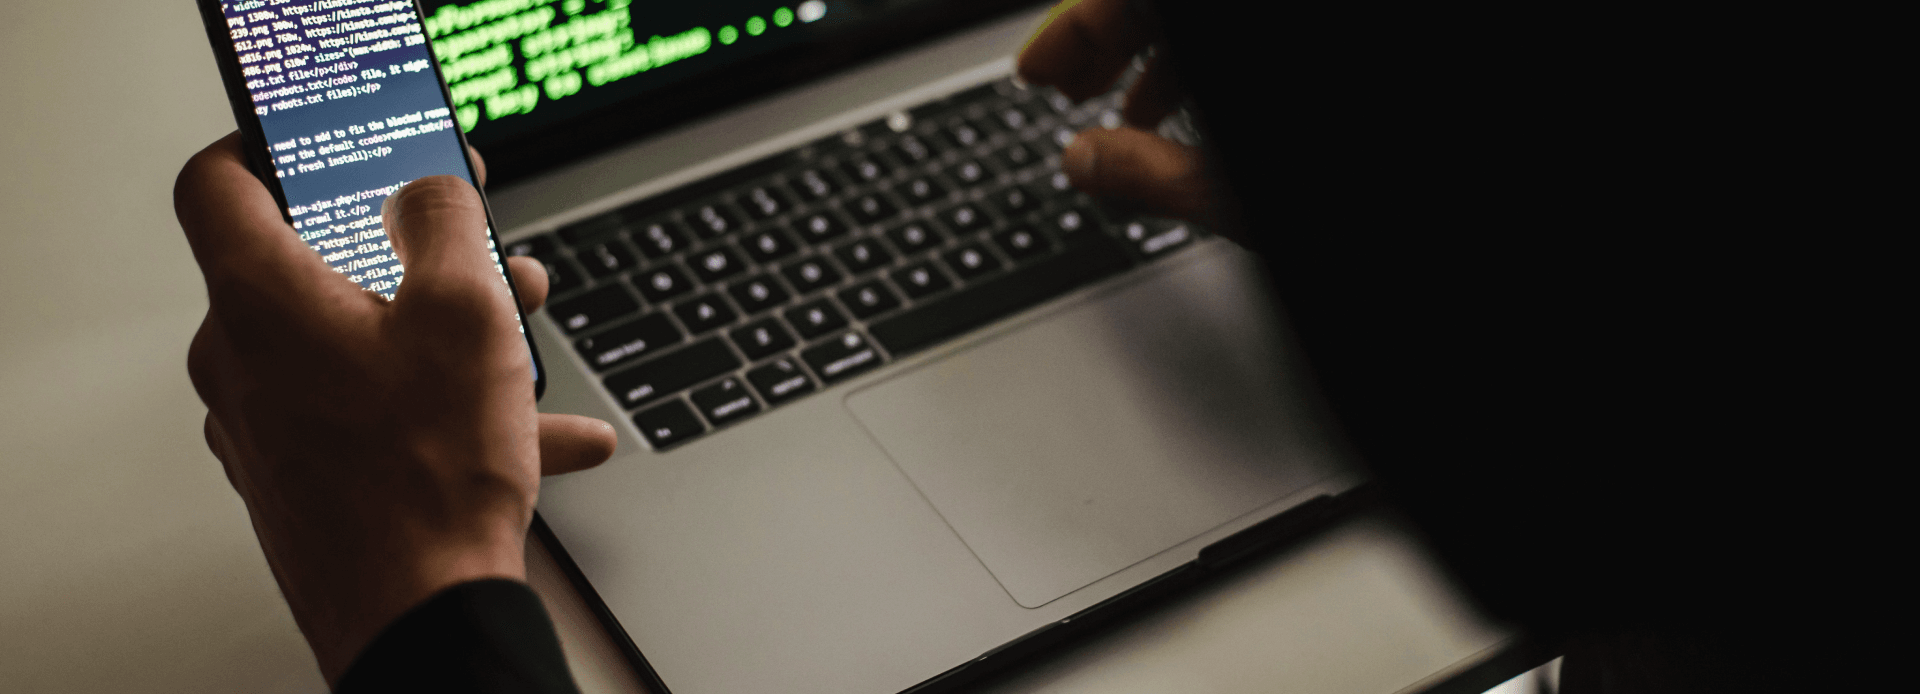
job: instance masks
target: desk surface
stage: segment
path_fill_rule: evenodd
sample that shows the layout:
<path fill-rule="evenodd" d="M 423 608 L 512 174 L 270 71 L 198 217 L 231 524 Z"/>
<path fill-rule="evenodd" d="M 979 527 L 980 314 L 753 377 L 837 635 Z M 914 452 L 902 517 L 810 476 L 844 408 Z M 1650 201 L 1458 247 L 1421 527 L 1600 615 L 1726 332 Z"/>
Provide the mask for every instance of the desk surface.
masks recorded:
<path fill-rule="evenodd" d="M 325 688 L 260 553 L 242 506 L 200 438 L 202 408 L 186 378 L 183 355 L 205 308 L 199 275 L 171 214 L 171 180 L 188 155 L 234 128 L 193 3 L 65 3 L 18 0 L 0 4 L 0 163 L 0 244 L 0 444 L 0 664 L 9 692 L 322 692 Z M 1484 659 L 1508 634 L 1474 616 L 1408 534 L 1382 519 L 1363 517 L 1065 651 L 1026 665 L 986 688 L 993 692 L 1394 692 Z M 644 692 L 543 552 L 531 556 L 532 581 L 553 611 L 578 679 L 587 692 Z"/>

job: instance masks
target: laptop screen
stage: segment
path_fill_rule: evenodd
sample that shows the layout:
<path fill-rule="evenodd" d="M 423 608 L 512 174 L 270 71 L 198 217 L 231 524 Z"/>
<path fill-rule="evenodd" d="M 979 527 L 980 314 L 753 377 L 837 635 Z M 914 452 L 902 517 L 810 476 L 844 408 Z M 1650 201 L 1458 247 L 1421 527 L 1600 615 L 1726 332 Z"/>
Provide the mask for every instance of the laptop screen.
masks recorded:
<path fill-rule="evenodd" d="M 1032 0 L 604 0 L 423 0 L 424 32 L 432 44 L 453 98 L 455 122 L 488 159 L 492 183 L 509 182 L 811 78 L 1030 5 Z"/>

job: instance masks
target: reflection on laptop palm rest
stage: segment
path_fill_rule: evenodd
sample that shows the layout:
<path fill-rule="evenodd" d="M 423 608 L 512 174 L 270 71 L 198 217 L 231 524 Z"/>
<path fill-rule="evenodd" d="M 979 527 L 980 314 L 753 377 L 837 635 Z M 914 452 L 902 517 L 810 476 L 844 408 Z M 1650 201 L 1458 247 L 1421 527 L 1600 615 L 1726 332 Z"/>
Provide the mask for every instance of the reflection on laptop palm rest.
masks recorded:
<path fill-rule="evenodd" d="M 1058 315 L 855 393 L 846 405 L 1018 604 L 1038 607 L 1312 483 L 1323 475 L 1301 448 L 1280 390 L 1279 347 L 1265 301 L 1242 278 L 1252 260 L 1244 253 L 1205 253 L 1177 269 L 1122 288 L 1115 295 L 1069 308 Z"/>

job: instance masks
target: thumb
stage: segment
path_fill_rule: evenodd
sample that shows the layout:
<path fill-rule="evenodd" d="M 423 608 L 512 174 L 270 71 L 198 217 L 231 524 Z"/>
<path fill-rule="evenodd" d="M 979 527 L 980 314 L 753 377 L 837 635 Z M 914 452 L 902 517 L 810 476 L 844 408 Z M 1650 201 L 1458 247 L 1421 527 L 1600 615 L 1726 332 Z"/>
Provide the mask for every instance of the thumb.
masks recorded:
<path fill-rule="evenodd" d="M 405 304 L 409 296 L 446 298 L 486 291 L 496 284 L 501 297 L 507 297 L 506 286 L 487 249 L 487 220 L 478 192 L 463 178 L 442 175 L 419 179 L 407 184 L 384 201 L 382 212 L 385 229 L 406 272 L 395 300 Z"/>
<path fill-rule="evenodd" d="M 404 266 L 409 281 L 433 275 L 438 271 L 457 271 L 477 261 L 486 261 L 486 218 L 478 193 L 463 179 L 455 176 L 443 175 L 418 179 L 405 185 L 385 199 L 382 210 L 383 224 Z"/>
<path fill-rule="evenodd" d="M 1074 186 L 1088 194 L 1107 199 L 1146 214 L 1174 217 L 1205 224 L 1213 217 L 1212 189 L 1204 174 L 1199 149 L 1168 140 L 1150 132 L 1132 127 L 1111 129 L 1093 128 L 1078 133 L 1062 154 L 1061 166 Z"/>

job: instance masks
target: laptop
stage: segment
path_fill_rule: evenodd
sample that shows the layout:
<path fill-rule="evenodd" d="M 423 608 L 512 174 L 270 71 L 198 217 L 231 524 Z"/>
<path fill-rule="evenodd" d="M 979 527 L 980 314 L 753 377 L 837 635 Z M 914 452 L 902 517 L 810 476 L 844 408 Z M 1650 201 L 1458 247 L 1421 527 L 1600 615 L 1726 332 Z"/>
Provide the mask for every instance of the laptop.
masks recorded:
<path fill-rule="evenodd" d="M 508 252 L 541 259 L 552 277 L 549 304 L 530 324 L 549 374 L 541 409 L 603 417 L 620 431 L 618 452 L 600 468 L 544 481 L 536 529 L 650 685 L 673 694 L 793 693 L 884 694 L 943 690 L 1248 546 L 1248 538 L 1358 485 L 1319 431 L 1255 258 L 1189 223 L 1135 216 L 1074 191 L 1058 168 L 1059 150 L 1076 130 L 1117 123 L 1118 92 L 1081 105 L 1010 79 L 1014 54 L 1043 18 L 1045 5 L 919 1 L 677 4 L 490 0 L 425 4 L 427 27 L 456 100 L 455 119 L 490 160 L 490 200 Z"/>

